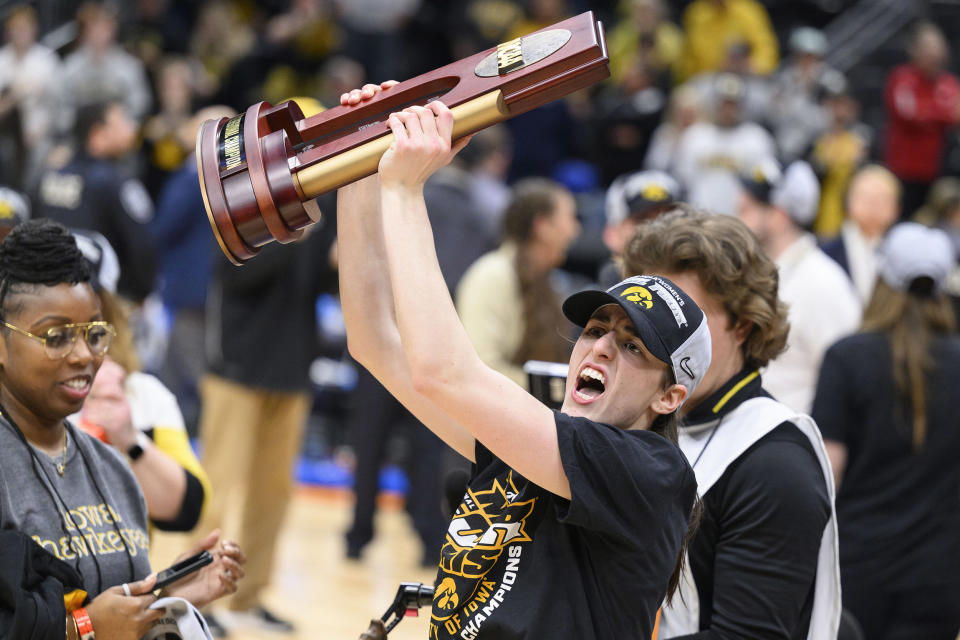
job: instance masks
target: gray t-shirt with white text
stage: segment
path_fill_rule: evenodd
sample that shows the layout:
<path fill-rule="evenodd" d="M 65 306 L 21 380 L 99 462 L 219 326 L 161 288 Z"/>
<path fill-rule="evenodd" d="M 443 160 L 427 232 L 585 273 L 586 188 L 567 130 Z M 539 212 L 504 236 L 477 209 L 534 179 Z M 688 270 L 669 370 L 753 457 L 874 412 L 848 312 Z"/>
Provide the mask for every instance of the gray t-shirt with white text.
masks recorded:
<path fill-rule="evenodd" d="M 0 415 L 0 528 L 22 531 L 49 552 L 77 568 L 83 577 L 85 588 L 92 598 L 109 587 L 143 578 L 151 572 L 148 555 L 149 543 L 146 506 L 137 481 L 123 457 L 107 445 L 72 427 L 68 431 L 69 436 L 63 477 L 58 474 L 55 460 L 25 442 L 6 418 Z"/>

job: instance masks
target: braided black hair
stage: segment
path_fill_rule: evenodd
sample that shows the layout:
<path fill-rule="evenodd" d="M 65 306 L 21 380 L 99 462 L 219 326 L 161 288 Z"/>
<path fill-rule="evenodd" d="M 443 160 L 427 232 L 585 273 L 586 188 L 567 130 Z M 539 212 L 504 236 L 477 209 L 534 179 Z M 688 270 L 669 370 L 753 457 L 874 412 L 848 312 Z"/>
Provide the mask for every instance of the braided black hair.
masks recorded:
<path fill-rule="evenodd" d="M 0 320 L 14 310 L 8 306 L 8 298 L 13 294 L 26 292 L 38 285 L 53 286 L 63 283 L 75 284 L 90 282 L 92 274 L 89 265 L 77 245 L 75 238 L 67 228 L 56 222 L 45 219 L 32 219 L 14 228 L 0 245 Z"/>

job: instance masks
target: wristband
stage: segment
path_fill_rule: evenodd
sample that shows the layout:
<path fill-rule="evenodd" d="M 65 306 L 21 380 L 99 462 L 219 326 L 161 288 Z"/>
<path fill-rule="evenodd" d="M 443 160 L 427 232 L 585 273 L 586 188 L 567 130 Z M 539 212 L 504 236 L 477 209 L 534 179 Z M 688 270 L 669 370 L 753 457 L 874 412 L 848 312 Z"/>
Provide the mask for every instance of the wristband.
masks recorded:
<path fill-rule="evenodd" d="M 72 612 L 72 615 L 75 621 L 79 635 L 80 640 L 95 640 L 95 634 L 92 622 L 85 608 L 81 607 Z"/>
<path fill-rule="evenodd" d="M 127 456 L 131 462 L 138 460 L 144 453 L 145 448 L 150 438 L 146 436 L 142 431 L 138 433 L 135 444 L 128 449 L 126 453 Z"/>

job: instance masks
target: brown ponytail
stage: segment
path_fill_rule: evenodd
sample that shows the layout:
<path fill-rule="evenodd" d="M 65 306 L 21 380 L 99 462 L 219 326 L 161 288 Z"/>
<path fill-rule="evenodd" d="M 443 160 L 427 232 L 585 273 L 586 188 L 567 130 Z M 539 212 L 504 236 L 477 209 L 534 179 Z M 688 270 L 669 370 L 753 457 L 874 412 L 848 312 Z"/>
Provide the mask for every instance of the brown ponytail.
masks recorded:
<path fill-rule="evenodd" d="M 932 341 L 938 335 L 951 333 L 956 330 L 956 320 L 951 306 L 947 298 L 921 293 L 901 292 L 893 289 L 882 280 L 878 280 L 872 297 L 864 313 L 863 331 L 880 331 L 886 334 L 890 342 L 893 364 L 893 376 L 899 396 L 911 410 L 913 450 L 918 451 L 924 446 L 927 431 L 926 412 L 927 402 L 925 386 L 927 378 L 934 364 L 932 353 Z"/>
<path fill-rule="evenodd" d="M 549 279 L 550 274 L 536 269 L 531 263 L 529 246 L 535 221 L 540 217 L 553 215 L 563 188 L 551 180 L 540 178 L 532 178 L 518 182 L 514 188 L 514 195 L 504 214 L 504 239 L 516 244 L 517 252 L 514 266 L 518 279 L 524 319 L 523 338 L 511 361 L 518 366 L 529 360 L 542 360 L 556 362 L 567 361 L 570 349 L 569 344 L 560 331 L 567 324 L 561 312 L 561 302 Z"/>

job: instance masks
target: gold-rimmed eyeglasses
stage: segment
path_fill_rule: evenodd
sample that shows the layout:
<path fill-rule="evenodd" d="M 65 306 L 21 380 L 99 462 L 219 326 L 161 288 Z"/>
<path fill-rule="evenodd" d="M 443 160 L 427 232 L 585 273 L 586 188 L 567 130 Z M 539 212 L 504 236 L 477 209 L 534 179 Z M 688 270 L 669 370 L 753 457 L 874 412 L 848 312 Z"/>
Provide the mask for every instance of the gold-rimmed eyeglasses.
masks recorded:
<path fill-rule="evenodd" d="M 81 332 L 91 353 L 96 356 L 101 356 L 106 353 L 115 334 L 115 329 L 111 323 L 104 321 L 93 321 L 93 322 L 65 324 L 53 327 L 47 330 L 44 335 L 37 335 L 6 322 L 2 322 L 3 326 L 42 342 L 45 352 L 49 359 L 56 360 L 66 358 L 72 351 Z"/>

